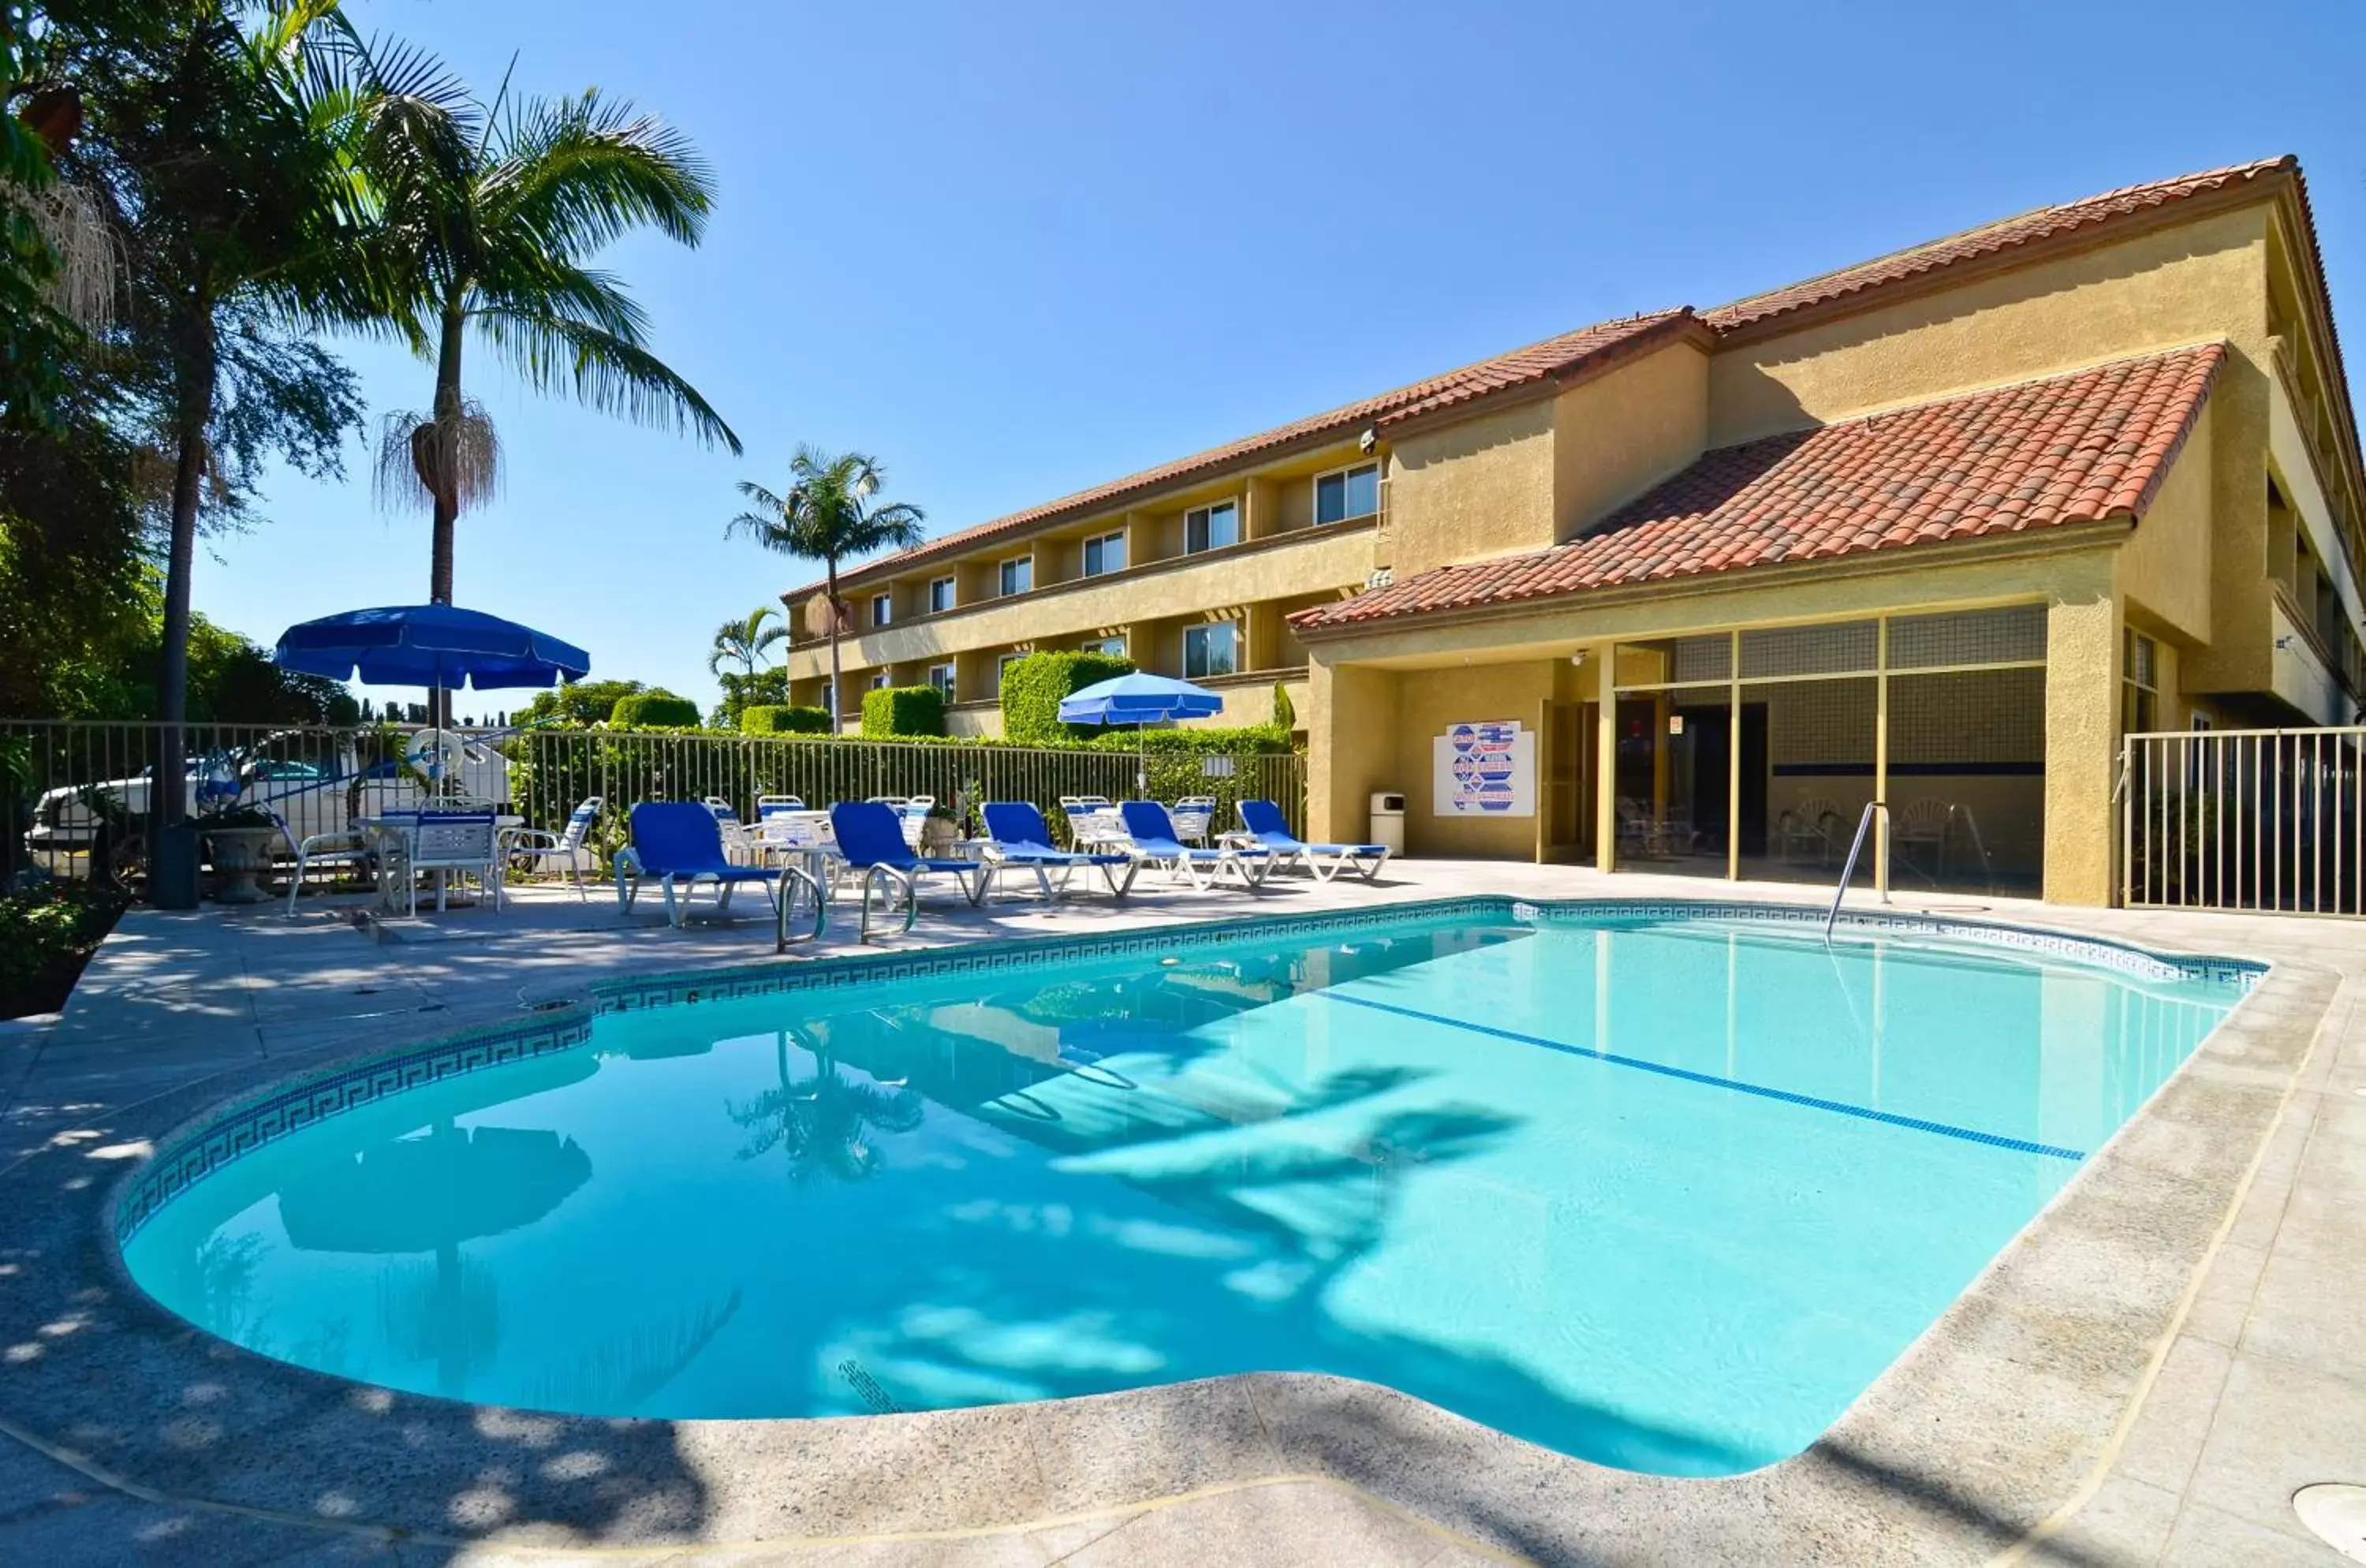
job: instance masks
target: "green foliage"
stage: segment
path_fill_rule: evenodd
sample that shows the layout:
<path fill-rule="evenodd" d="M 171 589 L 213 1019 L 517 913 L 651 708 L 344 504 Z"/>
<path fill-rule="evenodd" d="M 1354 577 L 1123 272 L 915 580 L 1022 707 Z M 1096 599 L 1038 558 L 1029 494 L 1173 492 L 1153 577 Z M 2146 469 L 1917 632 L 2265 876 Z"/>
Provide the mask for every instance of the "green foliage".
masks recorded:
<path fill-rule="evenodd" d="M 626 680 L 589 680 L 560 684 L 558 688 L 537 692 L 513 716 L 521 727 L 563 726 L 580 728 L 607 722 L 620 699 L 647 690 L 641 682 Z"/>
<path fill-rule="evenodd" d="M 729 730 L 740 728 L 740 717 L 748 708 L 762 705 L 785 705 L 788 702 L 788 675 L 784 668 L 771 668 L 746 673 L 725 671 L 717 675 L 725 694 L 710 717 L 711 727 Z"/>
<path fill-rule="evenodd" d="M 665 728 L 696 728 L 701 727 L 701 714 L 695 703 L 659 688 L 624 695 L 615 702 L 609 717 L 610 727 L 618 730 L 639 731 Z"/>
<path fill-rule="evenodd" d="M 1272 705 L 1272 726 L 1283 731 L 1295 730 L 1296 717 L 1294 705 L 1289 695 L 1285 682 L 1278 681 L 1274 684 Z"/>
<path fill-rule="evenodd" d="M 896 739 L 909 737 L 942 737 L 945 733 L 944 704 L 941 693 L 932 685 L 872 689 L 864 694 L 861 720 L 862 736 L 867 739 Z"/>
<path fill-rule="evenodd" d="M 762 737 L 799 734 L 827 735 L 831 728 L 828 710 L 816 706 L 794 706 L 783 705 L 757 705 L 745 707 L 740 711 L 738 728 L 741 734 Z"/>
<path fill-rule="evenodd" d="M 55 1010 L 62 1005 L 88 958 L 113 926 L 125 905 L 121 897 L 82 883 L 45 882 L 22 891 L 0 895 L 0 1019 Z"/>
<path fill-rule="evenodd" d="M 711 639 L 709 671 L 721 676 L 727 664 L 739 664 L 741 675 L 751 677 L 758 673 L 766 651 L 788 638 L 789 634 L 779 605 L 761 605 L 745 617 L 722 623 Z"/>
<path fill-rule="evenodd" d="M 1034 653 L 1013 662 L 1002 673 L 1000 702 L 1006 739 L 1019 745 L 1070 745 L 1102 734 L 1101 727 L 1063 724 L 1058 717 L 1059 702 L 1079 689 L 1133 671 L 1136 667 L 1130 659 L 1094 652 L 1061 651 Z"/>

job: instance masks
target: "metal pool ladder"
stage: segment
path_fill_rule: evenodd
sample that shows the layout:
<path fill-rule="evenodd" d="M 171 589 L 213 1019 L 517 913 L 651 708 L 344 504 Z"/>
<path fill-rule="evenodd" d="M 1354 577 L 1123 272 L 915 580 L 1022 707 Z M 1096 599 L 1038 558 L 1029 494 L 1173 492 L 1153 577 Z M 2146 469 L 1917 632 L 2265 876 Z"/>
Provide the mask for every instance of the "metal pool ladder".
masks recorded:
<path fill-rule="evenodd" d="M 1866 838 L 1877 812 L 1886 823 L 1890 811 L 1886 802 L 1876 799 L 1868 802 L 1862 812 L 1823 931 L 1824 941 L 1829 943 L 1849 885 L 1852 879 Z M 1886 905 L 1891 901 L 1885 883 L 1880 893 L 1880 901 Z"/>

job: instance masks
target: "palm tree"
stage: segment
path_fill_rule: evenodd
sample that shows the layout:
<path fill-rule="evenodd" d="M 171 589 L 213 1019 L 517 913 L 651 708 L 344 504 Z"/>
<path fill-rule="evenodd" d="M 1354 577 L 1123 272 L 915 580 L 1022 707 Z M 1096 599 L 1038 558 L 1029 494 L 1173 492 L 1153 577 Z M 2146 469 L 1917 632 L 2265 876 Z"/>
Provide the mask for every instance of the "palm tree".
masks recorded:
<path fill-rule="evenodd" d="M 592 89 L 576 97 L 510 107 L 505 85 L 489 108 L 463 96 L 443 104 L 447 134 L 385 138 L 373 147 L 367 171 L 381 207 L 372 243 L 372 276 L 400 334 L 436 368 L 431 410 L 386 416 L 377 468 L 380 502 L 416 504 L 433 515 L 430 598 L 452 601 L 455 523 L 462 512 L 487 499 L 500 482 L 499 440 L 485 409 L 463 393 L 463 349 L 470 334 L 538 392 L 564 389 L 590 407 L 642 423 L 682 430 L 740 454 L 740 440 L 692 385 L 648 352 L 645 313 L 613 276 L 584 264 L 625 232 L 649 226 L 687 247 L 699 243 L 715 190 L 708 168 L 682 133 Z"/>
<path fill-rule="evenodd" d="M 360 413 L 349 374 L 316 344 L 321 332 L 368 317 L 351 262 L 353 239 L 368 217 L 351 164 L 392 97 L 345 69 L 349 38 L 334 0 L 175 0 L 149 8 L 139 31 L 118 39 L 60 22 L 44 43 L 67 82 L 83 73 L 96 132 L 75 156 L 85 191 L 101 192 L 137 286 L 130 337 L 158 417 L 157 442 L 169 479 L 159 704 L 165 757 L 177 756 L 186 709 L 193 553 L 201 509 L 237 510 L 241 477 L 273 450 L 320 471 L 334 470 L 338 443 Z M 393 88 L 426 80 L 418 55 L 397 51 L 385 74 Z M 164 793 L 158 815 L 169 824 L 185 810 L 177 792 Z"/>
<path fill-rule="evenodd" d="M 824 564 L 830 647 L 830 680 L 827 705 L 835 727 L 840 670 L 839 637 L 844 615 L 837 586 L 840 561 L 887 548 L 912 548 L 923 540 L 924 513 L 914 505 L 875 501 L 886 479 L 878 458 L 859 453 L 829 454 L 809 445 L 801 446 L 791 461 L 792 485 L 783 496 L 752 481 L 740 480 L 738 489 L 750 505 L 728 523 L 726 536 L 746 534 L 774 553 Z"/>
<path fill-rule="evenodd" d="M 791 1178 L 803 1182 L 824 1171 L 850 1183 L 868 1177 L 879 1169 L 877 1150 L 866 1135 L 872 1127 L 892 1133 L 910 1132 L 920 1125 L 926 1112 L 923 1099 L 904 1080 L 851 1079 L 843 1075 L 829 1047 L 812 1042 L 802 1031 L 781 1031 L 775 1034 L 777 1089 L 764 1090 L 745 1105 L 726 1105 L 728 1115 L 751 1134 L 737 1157 L 754 1160 L 777 1147 L 788 1156 Z M 794 1033 L 798 1046 L 815 1058 L 815 1075 L 803 1079 L 793 1077 L 788 1047 Z"/>
<path fill-rule="evenodd" d="M 711 672 L 721 676 L 725 663 L 738 663 L 746 676 L 753 677 L 761 663 L 763 654 L 787 637 L 788 629 L 781 621 L 781 610 L 770 605 L 758 608 L 743 619 L 727 621 L 715 629 L 711 649 L 709 664 Z"/>

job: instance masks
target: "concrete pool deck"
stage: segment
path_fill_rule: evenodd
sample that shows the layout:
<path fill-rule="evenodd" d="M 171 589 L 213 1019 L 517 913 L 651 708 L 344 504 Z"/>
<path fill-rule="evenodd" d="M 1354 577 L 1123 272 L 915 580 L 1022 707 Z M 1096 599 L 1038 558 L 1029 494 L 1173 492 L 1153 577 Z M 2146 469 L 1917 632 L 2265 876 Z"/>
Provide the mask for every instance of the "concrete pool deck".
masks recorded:
<path fill-rule="evenodd" d="M 251 1356 L 171 1317 L 127 1283 L 106 1218 L 111 1194 L 172 1130 L 273 1080 L 520 1017 L 522 1004 L 578 995 L 594 980 L 772 960 L 768 921 L 671 932 L 648 909 L 624 922 L 608 901 L 536 888 L 501 916 L 474 910 L 364 935 L 325 903 L 300 915 L 137 912 L 108 942 L 56 1025 L 0 1034 L 0 1562 L 546 1561 L 575 1556 L 844 1564 L 1459 1563 L 1509 1559 L 1576 1563 L 1871 1562 L 2338 1563 L 2292 1514 L 2290 1494 L 2311 1481 L 2366 1481 L 2366 924 L 2119 912 L 1900 896 L 1901 908 L 1937 908 L 2173 951 L 2265 959 L 2276 969 L 2154 1101 L 1810 1451 L 1752 1475 L 1696 1482 L 1612 1472 L 1528 1446 L 1387 1390 L 1317 1376 L 1254 1376 L 1031 1405 L 829 1422 L 621 1422 L 518 1414 L 370 1389 Z M 1817 901 L 1817 890 L 1496 863 L 1410 862 L 1378 886 L 1289 884 L 1253 904 L 1264 915 L 1469 895 Z M 957 915 L 939 901 L 895 947 L 1241 914 L 1247 899 L 1159 887 L 1118 910 L 1093 897 L 1046 911 L 1030 896 Z M 847 922 L 796 959 L 858 951 Z"/>

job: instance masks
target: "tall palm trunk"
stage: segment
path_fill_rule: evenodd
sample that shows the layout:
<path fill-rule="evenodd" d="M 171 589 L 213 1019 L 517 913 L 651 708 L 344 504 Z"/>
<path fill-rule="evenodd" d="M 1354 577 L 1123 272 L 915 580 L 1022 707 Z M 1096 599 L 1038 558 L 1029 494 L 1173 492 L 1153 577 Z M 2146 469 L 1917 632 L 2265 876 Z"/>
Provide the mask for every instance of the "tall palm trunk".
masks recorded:
<path fill-rule="evenodd" d="M 836 557 L 826 558 L 826 590 L 829 633 L 830 679 L 828 705 L 833 736 L 841 733 L 840 695 L 839 604 Z"/>
<path fill-rule="evenodd" d="M 456 299 L 447 301 L 443 314 L 431 436 L 434 475 L 429 486 L 433 498 L 430 599 L 434 604 L 453 604 L 456 521 L 459 509 L 459 446 L 464 409 L 461 388 L 462 359 L 466 315 Z M 438 728 L 449 728 L 450 694 L 439 686 L 430 692 L 430 723 Z"/>
<path fill-rule="evenodd" d="M 175 786 L 184 770 L 183 726 L 186 719 L 195 532 L 207 465 L 207 440 L 216 388 L 218 347 L 210 288 L 200 278 L 182 302 L 172 333 L 175 349 L 176 457 L 171 504 L 170 540 L 163 618 L 159 699 L 163 732 L 150 808 L 158 828 L 178 823 L 187 815 L 185 791 Z"/>

